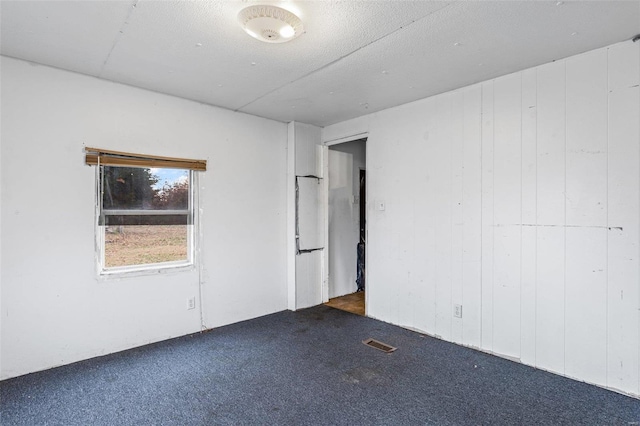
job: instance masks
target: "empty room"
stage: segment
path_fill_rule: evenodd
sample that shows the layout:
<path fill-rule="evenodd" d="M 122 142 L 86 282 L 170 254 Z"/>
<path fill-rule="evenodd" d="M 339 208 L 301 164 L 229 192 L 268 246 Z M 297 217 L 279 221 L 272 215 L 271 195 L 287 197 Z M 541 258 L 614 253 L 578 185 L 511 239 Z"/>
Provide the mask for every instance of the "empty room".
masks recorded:
<path fill-rule="evenodd" d="M 299 425 L 356 425 L 595 424 L 640 425 L 640 1 L 430 1 L 376 0 L 256 1 L 252 0 L 170 1 L 151 0 L 63 1 L 0 0 L 0 425 Z"/>

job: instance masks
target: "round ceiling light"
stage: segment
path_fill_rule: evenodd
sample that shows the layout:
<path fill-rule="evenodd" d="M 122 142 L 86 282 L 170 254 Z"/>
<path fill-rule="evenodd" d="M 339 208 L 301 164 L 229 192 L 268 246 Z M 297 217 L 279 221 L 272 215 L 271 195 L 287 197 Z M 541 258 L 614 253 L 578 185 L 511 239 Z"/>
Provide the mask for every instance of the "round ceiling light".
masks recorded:
<path fill-rule="evenodd" d="M 238 15 L 238 19 L 244 30 L 251 36 L 261 41 L 272 43 L 282 43 L 292 40 L 302 34 L 303 30 L 303 26 L 302 22 L 296 15 L 289 11 L 275 6 L 267 5 L 254 5 L 241 10 Z"/>

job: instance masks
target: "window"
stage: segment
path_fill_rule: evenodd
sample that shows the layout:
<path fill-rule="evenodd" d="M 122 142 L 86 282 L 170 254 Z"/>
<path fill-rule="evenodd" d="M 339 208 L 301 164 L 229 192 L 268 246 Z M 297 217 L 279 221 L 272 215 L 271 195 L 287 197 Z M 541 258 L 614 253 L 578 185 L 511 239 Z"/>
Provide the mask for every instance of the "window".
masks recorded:
<path fill-rule="evenodd" d="M 194 264 L 195 206 L 195 188 L 196 170 L 202 170 L 204 166 L 195 167 L 188 162 L 193 160 L 169 159 L 162 157 L 143 157 L 136 154 L 117 153 L 112 151 L 94 150 L 87 149 L 87 164 L 97 165 L 97 255 L 100 273 L 107 274 L 137 270 L 146 270 L 190 265 Z"/>

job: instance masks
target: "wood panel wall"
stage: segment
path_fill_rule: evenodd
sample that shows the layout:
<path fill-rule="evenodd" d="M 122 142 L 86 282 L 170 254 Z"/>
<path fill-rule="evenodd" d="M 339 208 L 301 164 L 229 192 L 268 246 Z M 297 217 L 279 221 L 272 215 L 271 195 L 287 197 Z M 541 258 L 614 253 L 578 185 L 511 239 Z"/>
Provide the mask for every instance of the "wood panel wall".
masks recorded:
<path fill-rule="evenodd" d="M 368 122 L 369 247 L 368 252 L 368 315 L 429 333 L 447 340 L 485 350 L 564 375 L 640 396 L 640 44 L 629 41 L 381 112 L 372 115 Z M 462 319 L 452 315 L 455 304 L 463 305 Z"/>

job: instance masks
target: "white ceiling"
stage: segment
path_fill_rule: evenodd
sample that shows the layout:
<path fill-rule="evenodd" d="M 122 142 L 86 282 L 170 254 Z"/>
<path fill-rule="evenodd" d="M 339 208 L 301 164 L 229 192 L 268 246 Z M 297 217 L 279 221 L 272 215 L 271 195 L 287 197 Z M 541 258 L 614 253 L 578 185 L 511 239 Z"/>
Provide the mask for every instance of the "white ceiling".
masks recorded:
<path fill-rule="evenodd" d="M 640 32 L 640 1 L 457 1 L 453 2 L 385 0 L 381 1 L 304 1 L 286 2 L 234 0 L 220 1 L 154 1 L 150 0 L 108 1 L 2 1 L 0 5 L 1 23 L 1 54 L 123 83 L 285 122 L 293 120 L 323 126 L 475 83 L 631 38 Z M 273 3 L 297 13 L 303 21 L 306 32 L 291 42 L 280 44 L 265 44 L 246 35 L 237 23 L 237 12 L 252 3 Z"/>

